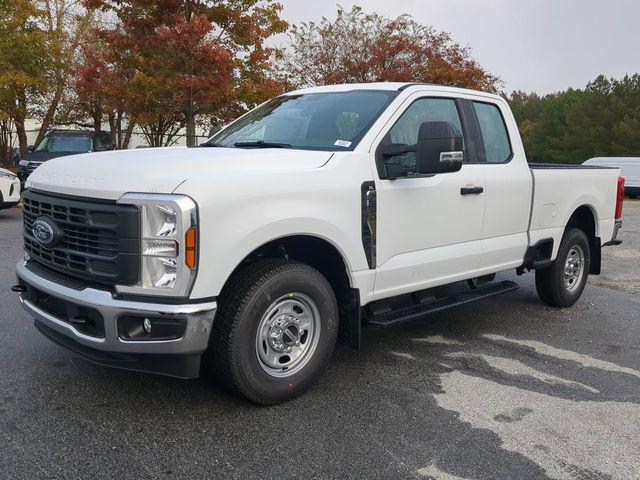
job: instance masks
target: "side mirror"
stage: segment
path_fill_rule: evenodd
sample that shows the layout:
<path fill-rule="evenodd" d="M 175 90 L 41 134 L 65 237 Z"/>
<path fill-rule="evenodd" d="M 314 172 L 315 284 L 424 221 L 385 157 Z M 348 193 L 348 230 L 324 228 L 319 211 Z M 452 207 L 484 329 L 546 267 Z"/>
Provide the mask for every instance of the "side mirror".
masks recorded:
<path fill-rule="evenodd" d="M 460 171 L 464 159 L 462 134 L 456 126 L 449 122 L 443 121 L 422 122 L 419 130 L 418 139 L 416 147 L 416 174 L 434 174 Z"/>
<path fill-rule="evenodd" d="M 210 138 L 220 131 L 222 128 L 221 126 L 217 126 L 217 125 L 211 127 L 208 134 L 208 138 Z"/>
<path fill-rule="evenodd" d="M 35 150 L 35 146 L 33 145 L 29 145 L 28 148 L 28 152 L 31 153 Z"/>

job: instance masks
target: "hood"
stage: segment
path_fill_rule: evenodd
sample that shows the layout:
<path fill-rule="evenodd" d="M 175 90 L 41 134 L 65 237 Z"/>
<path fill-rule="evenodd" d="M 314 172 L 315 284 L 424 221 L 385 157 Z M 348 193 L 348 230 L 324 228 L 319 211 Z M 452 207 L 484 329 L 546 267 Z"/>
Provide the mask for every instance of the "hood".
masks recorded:
<path fill-rule="evenodd" d="M 54 158 L 62 157 L 64 156 L 79 155 L 79 152 L 49 152 L 44 151 L 40 152 L 32 152 L 27 155 L 26 160 L 30 162 L 44 162 Z"/>
<path fill-rule="evenodd" d="M 182 183 L 192 177 L 251 175 L 319 168 L 331 158 L 333 152 L 321 151 L 307 151 L 284 149 L 251 149 L 208 147 L 194 148 L 176 147 L 111 151 L 67 156 L 47 161 L 29 176 L 26 186 L 30 188 L 64 194 L 115 200 L 126 192 L 171 193 Z"/>
<path fill-rule="evenodd" d="M 0 173 L 12 175 L 14 177 L 16 177 L 16 174 L 9 170 L 2 168 L 0 168 Z"/>

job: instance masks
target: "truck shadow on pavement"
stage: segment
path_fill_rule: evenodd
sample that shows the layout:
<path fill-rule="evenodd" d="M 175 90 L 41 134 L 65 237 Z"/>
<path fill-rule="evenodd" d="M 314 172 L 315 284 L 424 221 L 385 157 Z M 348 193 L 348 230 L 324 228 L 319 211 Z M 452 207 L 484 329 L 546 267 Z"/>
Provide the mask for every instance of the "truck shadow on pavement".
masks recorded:
<path fill-rule="evenodd" d="M 379 332 L 368 340 L 376 343 L 375 360 L 369 353 L 365 360 L 381 366 L 378 373 L 383 381 L 378 387 L 381 391 L 370 393 L 373 398 L 384 398 L 387 408 L 409 414 L 418 425 L 409 425 L 402 435 L 404 440 L 420 446 L 413 459 L 418 474 L 437 479 L 516 478 L 634 478 L 640 471 L 640 449 L 636 435 L 640 428 L 640 371 L 575 351 L 562 345 L 569 340 L 573 349 L 582 338 L 554 337 L 559 326 L 570 337 L 567 327 L 580 329 L 592 316 L 590 305 L 577 305 L 573 316 L 580 319 L 577 324 L 567 323 L 567 312 L 543 307 L 533 295 L 525 296 L 522 292 L 506 297 L 500 303 L 501 312 L 494 312 L 490 302 L 426 320 L 394 332 Z M 530 340 L 532 321 L 540 321 L 534 316 L 517 314 L 530 309 L 546 319 L 544 340 Z M 614 354 L 627 347 L 606 344 L 605 349 Z M 374 438 L 393 428 L 389 423 Z M 503 333 L 505 319 L 509 321 L 508 334 Z M 426 408 L 430 415 L 419 414 Z M 399 415 L 389 415 L 396 422 Z"/>
<path fill-rule="evenodd" d="M 223 391 L 206 377 L 195 381 L 181 381 L 96 367 L 51 344 L 33 360 L 44 365 L 24 380 L 39 383 L 39 395 L 25 400 L 19 393 L 0 401 L 7 403 L 21 402 L 38 428 L 26 429 L 21 416 L 3 421 L 5 427 L 14 435 L 37 442 L 59 442 L 58 436 L 91 435 L 94 445 L 75 445 L 76 455 L 98 449 L 104 461 L 117 461 L 145 477 L 164 478 L 179 470 L 202 476 L 213 469 L 222 477 L 249 477 L 269 472 L 264 478 L 334 478 L 338 477 L 463 479 L 630 478 L 640 470 L 640 448 L 636 440 L 640 425 L 640 371 L 594 356 L 574 351 L 585 338 L 570 331 L 583 331 L 599 310 L 585 302 L 568 322 L 566 312 L 542 307 L 530 290 L 504 296 L 502 302 L 483 302 L 388 330 L 366 330 L 361 353 L 339 346 L 331 366 L 317 386 L 297 400 L 270 408 L 256 407 Z M 173 458 L 141 470 L 140 462 L 153 450 L 173 449 Z M 283 452 L 294 461 L 273 462 L 273 452 Z M 607 351 L 613 356 L 629 346 L 610 345 Z"/>

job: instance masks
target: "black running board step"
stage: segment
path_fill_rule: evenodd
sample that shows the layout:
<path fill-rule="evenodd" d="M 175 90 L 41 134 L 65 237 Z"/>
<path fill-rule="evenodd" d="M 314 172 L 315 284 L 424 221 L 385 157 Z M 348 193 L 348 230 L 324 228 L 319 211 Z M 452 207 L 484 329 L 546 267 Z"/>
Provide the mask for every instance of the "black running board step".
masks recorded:
<path fill-rule="evenodd" d="M 413 305 L 408 307 L 383 313 L 370 318 L 367 323 L 373 326 L 385 327 L 416 319 L 431 314 L 439 312 L 486 298 L 516 290 L 518 286 L 515 282 L 509 281 L 503 281 L 482 287 L 463 293 L 447 297 L 437 299 L 429 303 Z"/>

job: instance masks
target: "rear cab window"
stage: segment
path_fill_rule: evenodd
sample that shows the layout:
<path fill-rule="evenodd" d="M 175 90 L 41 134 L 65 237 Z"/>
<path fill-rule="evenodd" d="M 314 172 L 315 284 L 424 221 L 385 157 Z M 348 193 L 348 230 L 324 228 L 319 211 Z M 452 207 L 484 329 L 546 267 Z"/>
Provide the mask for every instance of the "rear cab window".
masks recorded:
<path fill-rule="evenodd" d="M 498 106 L 494 104 L 474 101 L 473 106 L 478 122 L 485 152 L 486 162 L 496 164 L 505 163 L 510 161 L 512 157 L 512 149 L 505 121 Z"/>

